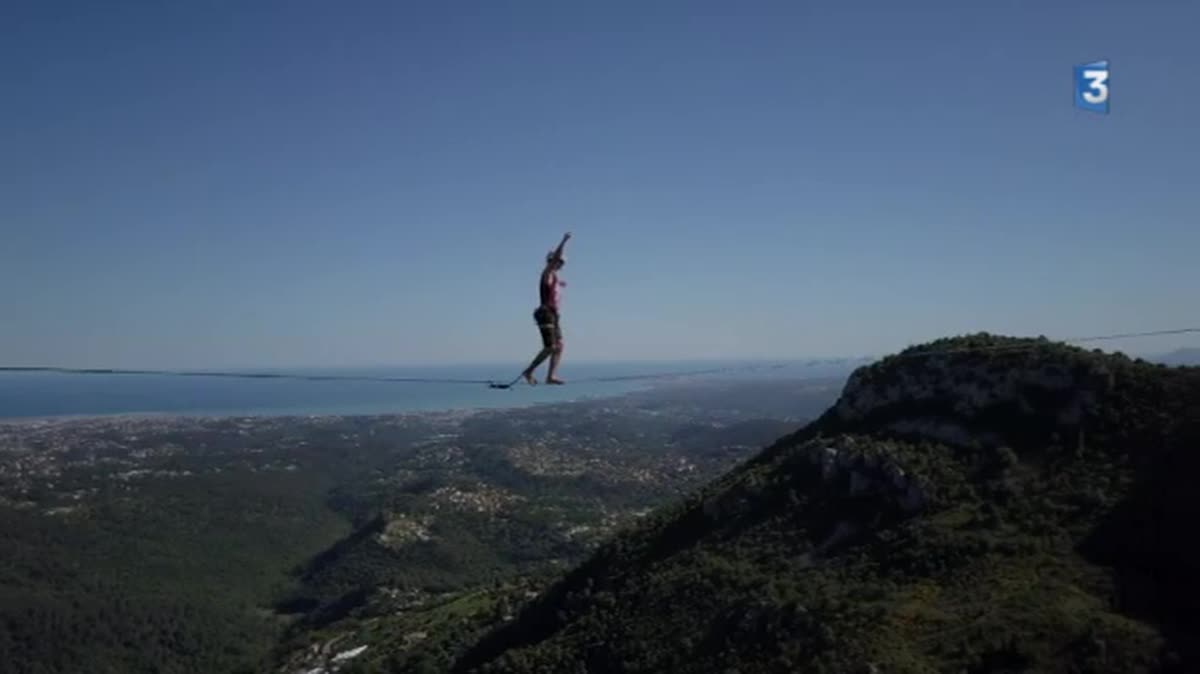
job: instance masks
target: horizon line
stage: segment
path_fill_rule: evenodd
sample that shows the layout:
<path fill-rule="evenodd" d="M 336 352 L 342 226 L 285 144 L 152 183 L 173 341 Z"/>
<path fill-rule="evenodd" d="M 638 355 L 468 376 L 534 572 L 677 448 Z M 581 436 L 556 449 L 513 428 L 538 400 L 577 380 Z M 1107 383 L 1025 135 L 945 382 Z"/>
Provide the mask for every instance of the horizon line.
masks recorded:
<path fill-rule="evenodd" d="M 209 366 L 175 367 L 139 367 L 18 365 L 0 366 L 0 372 L 12 373 L 62 371 L 68 373 L 75 371 L 102 374 L 106 372 L 134 374 L 177 373 L 264 372 L 352 370 L 386 369 L 415 370 L 453 368 L 520 368 L 523 361 L 473 361 L 451 362 L 440 361 L 424 363 L 378 363 L 331 365 Z M 825 357 L 809 356 L 804 357 L 770 358 L 759 357 L 691 358 L 670 358 L 658 359 L 650 358 L 574 360 L 570 364 L 584 366 L 698 364 L 714 363 L 733 364 L 781 364 L 835 365 L 874 359 L 878 356 L 847 356 Z"/>

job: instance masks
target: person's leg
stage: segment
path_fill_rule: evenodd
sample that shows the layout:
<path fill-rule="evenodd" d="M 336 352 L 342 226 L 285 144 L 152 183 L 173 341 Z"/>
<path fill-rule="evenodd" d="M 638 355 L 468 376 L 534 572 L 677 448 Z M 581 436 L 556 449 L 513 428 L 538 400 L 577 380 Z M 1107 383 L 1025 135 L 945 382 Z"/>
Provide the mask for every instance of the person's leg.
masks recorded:
<path fill-rule="evenodd" d="M 536 385 L 537 381 L 534 377 L 534 372 L 547 358 L 551 356 L 553 352 L 553 348 L 543 348 L 535 357 L 526 370 L 522 374 L 528 384 L 532 385 Z"/>
<path fill-rule="evenodd" d="M 547 379 L 547 383 L 552 384 L 563 384 L 565 382 L 556 376 L 562 352 L 562 346 L 560 345 L 554 349 L 550 357 L 550 362 L 549 371 Z"/>
<path fill-rule="evenodd" d="M 562 384 L 565 382 L 558 378 L 556 374 L 564 348 L 564 343 L 561 328 L 556 317 L 554 327 L 554 344 L 550 358 L 550 364 L 547 379 L 547 383 L 552 384 Z"/>
<path fill-rule="evenodd" d="M 543 347 L 527 368 L 522 374 L 528 384 L 534 385 L 538 382 L 534 377 L 534 371 L 553 353 L 555 340 L 555 327 L 550 317 L 540 309 L 534 314 L 542 341 Z"/>

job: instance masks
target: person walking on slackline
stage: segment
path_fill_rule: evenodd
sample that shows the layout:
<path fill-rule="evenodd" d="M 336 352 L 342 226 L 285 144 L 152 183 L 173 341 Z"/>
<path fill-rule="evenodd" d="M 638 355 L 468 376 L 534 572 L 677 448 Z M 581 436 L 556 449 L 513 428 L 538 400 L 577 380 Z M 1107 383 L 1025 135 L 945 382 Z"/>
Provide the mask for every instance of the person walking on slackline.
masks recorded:
<path fill-rule="evenodd" d="M 563 237 L 558 247 L 547 254 L 545 266 L 542 271 L 539 283 L 540 304 L 533 314 L 542 340 L 542 348 L 522 375 L 528 384 L 536 385 L 535 371 L 549 356 L 550 362 L 546 383 L 556 385 L 565 384 L 563 380 L 557 377 L 557 372 L 563 351 L 563 339 L 560 322 L 560 288 L 567 284 L 559 278 L 558 274 L 565 264 L 563 253 L 566 244 L 571 237 L 571 233 L 567 232 Z"/>

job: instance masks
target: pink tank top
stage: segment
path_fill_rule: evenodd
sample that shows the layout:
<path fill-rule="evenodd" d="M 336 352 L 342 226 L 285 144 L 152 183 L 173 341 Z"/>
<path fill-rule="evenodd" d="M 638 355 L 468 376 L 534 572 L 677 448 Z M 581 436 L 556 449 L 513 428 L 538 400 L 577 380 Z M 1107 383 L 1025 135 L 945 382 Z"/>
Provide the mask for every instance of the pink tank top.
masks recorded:
<path fill-rule="evenodd" d="M 560 297 L 559 286 L 557 275 L 553 272 L 545 272 L 542 277 L 540 285 L 540 300 L 542 305 L 548 307 L 557 311 L 559 307 L 559 301 Z"/>

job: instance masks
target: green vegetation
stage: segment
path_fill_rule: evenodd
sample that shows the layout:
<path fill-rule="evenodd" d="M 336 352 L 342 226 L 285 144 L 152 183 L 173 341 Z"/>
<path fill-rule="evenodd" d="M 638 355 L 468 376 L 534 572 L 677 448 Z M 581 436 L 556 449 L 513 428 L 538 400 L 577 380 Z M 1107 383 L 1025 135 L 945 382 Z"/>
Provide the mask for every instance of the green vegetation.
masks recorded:
<path fill-rule="evenodd" d="M 450 663 L 467 646 L 480 638 L 492 627 L 511 619 L 514 612 L 552 578 L 548 575 L 533 575 L 475 589 L 441 594 L 425 594 L 418 591 L 398 592 L 390 588 L 377 590 L 349 617 L 328 628 L 315 628 L 296 633 L 280 650 L 286 654 L 282 671 L 304 671 L 339 651 L 361 644 L 368 645 L 367 650 L 343 670 L 343 674 L 395 672 L 406 672 L 430 674 L 446 672 Z M 325 658 L 312 656 L 323 653 Z"/>
<path fill-rule="evenodd" d="M 336 662 L 340 672 L 971 672 L 1186 672 L 1199 670 L 1200 557 L 1190 533 L 1200 515 L 1190 484 L 1200 473 L 1200 370 L 1160 366 L 1049 342 L 976 335 L 917 346 L 857 371 L 833 409 L 750 458 L 749 452 L 794 423 L 744 408 L 753 395 L 740 390 L 737 409 L 718 406 L 719 393 L 695 388 L 659 398 L 457 416 L 150 422 L 0 432 L 10 450 L 0 460 L 0 661 L 14 672 L 301 671 Z M 810 409 L 817 398 L 804 394 L 796 407 Z"/>
<path fill-rule="evenodd" d="M 656 513 L 641 527 L 611 540 L 526 607 L 514 622 L 495 629 L 456 662 L 455 671 L 502 672 L 1108 672 L 1197 671 L 1198 546 L 1191 534 L 1200 511 L 1191 483 L 1200 475 L 1200 369 L 1173 369 L 1047 342 L 977 335 L 927 344 L 863 369 L 853 377 L 836 409 L 678 504 Z M 929 439 L 930 430 L 950 425 L 968 431 L 963 442 Z"/>
<path fill-rule="evenodd" d="M 135 498 L 120 489 L 102 495 L 85 508 L 55 516 L 0 508 L 0 659 L 6 672 L 223 672 L 254 668 L 268 653 L 280 631 L 260 610 L 288 580 L 286 572 L 345 531 L 345 524 L 323 506 L 321 484 L 310 475 L 281 474 L 265 480 L 234 473 L 215 476 L 182 477 L 167 483 L 153 483 Z"/>
<path fill-rule="evenodd" d="M 618 399 L 494 412 L 365 417 L 100 419 L 0 425 L 0 671 L 19 673 L 308 671 L 366 644 L 368 649 L 343 666 L 348 671 L 445 671 L 462 650 L 517 611 L 548 579 L 581 560 L 616 528 L 718 474 L 777 432 L 782 420 L 722 407 L 722 400 L 740 403 L 756 385 L 743 382 L 708 390 L 696 401 L 690 389 Z M 827 386 L 772 381 L 772 393 L 802 409 L 825 408 L 836 393 Z"/>

